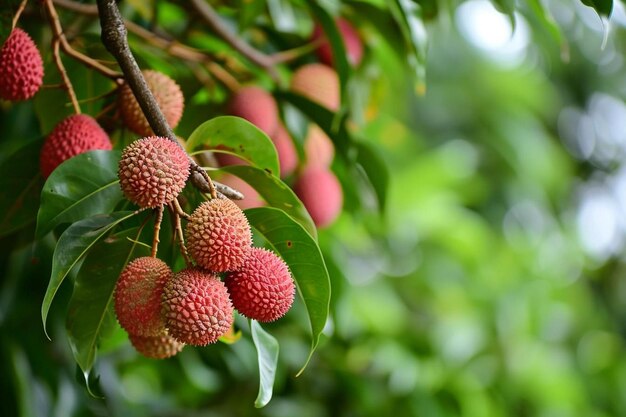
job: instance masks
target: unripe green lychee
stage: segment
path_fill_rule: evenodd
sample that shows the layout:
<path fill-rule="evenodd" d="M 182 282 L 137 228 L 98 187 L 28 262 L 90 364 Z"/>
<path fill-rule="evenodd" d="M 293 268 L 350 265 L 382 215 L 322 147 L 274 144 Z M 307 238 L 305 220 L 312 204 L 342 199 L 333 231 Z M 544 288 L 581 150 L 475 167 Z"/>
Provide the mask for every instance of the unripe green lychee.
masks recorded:
<path fill-rule="evenodd" d="M 177 143 L 161 137 L 151 136 L 133 142 L 124 149 L 119 163 L 118 174 L 122 190 L 128 199 L 141 207 L 153 208 L 169 203 L 175 199 L 184 187 L 189 174 L 190 162 L 186 153 Z"/>
<path fill-rule="evenodd" d="M 312 166 L 304 169 L 300 176 L 294 185 L 294 191 L 303 203 L 311 216 L 316 226 L 321 228 L 330 225 L 340 214 L 343 203 L 343 194 L 340 183 L 333 173 L 326 168 Z"/>
<path fill-rule="evenodd" d="M 243 266 L 237 271 L 229 273 L 224 280 L 234 306 L 243 316 L 262 322 L 274 321 L 283 316 L 290 308 L 293 303 L 295 290 L 295 285 L 288 268 L 284 261 L 273 252 L 260 248 L 252 248 L 251 252 Z"/>
<path fill-rule="evenodd" d="M 164 330 L 161 334 L 154 336 L 144 336 L 129 334 L 129 339 L 134 348 L 141 354 L 146 357 L 154 359 L 165 359 L 173 356 L 180 352 L 186 344 L 179 342 L 167 334 Z"/>
<path fill-rule="evenodd" d="M 173 128 L 177 126 L 183 114 L 184 102 L 184 97 L 180 88 L 176 82 L 165 74 L 152 70 L 144 70 L 142 72 L 149 89 L 152 93 L 168 124 Z M 155 135 L 147 120 L 129 85 L 125 83 L 120 89 L 118 100 L 120 112 L 124 122 L 129 129 L 141 136 L 148 136 Z"/>
<path fill-rule="evenodd" d="M 362 60 L 363 52 L 363 44 L 356 30 L 349 21 L 343 18 L 337 18 L 336 23 L 337 27 L 344 43 L 348 60 L 353 66 L 358 66 Z M 333 53 L 332 48 L 323 31 L 322 27 L 316 23 L 312 37 L 312 41 L 322 41 L 316 52 L 321 61 L 326 65 L 333 66 Z"/>
<path fill-rule="evenodd" d="M 292 139 L 287 130 L 280 122 L 275 134 L 270 137 L 276 148 L 280 165 L 281 177 L 285 177 L 294 172 L 298 164 L 298 157 L 296 149 Z"/>
<path fill-rule="evenodd" d="M 188 248 L 192 257 L 199 266 L 215 272 L 221 272 L 237 270 L 243 263 L 249 252 L 252 242 L 252 238 L 250 226 L 242 210 L 229 199 L 214 199 L 202 203 L 190 216 L 186 229 Z"/>
<path fill-rule="evenodd" d="M 164 325 L 161 313 L 161 301 L 165 284 L 172 278 L 172 272 L 165 262 L 157 258 L 147 257 L 140 257 L 129 263 L 123 270 L 116 284 L 114 295 L 114 307 L 120 325 L 130 334 L 141 336 L 156 336 L 164 332 Z"/>
<path fill-rule="evenodd" d="M 233 308 L 225 285 L 216 275 L 198 268 L 181 270 L 165 286 L 162 302 L 162 307 L 168 334 L 180 342 L 187 344 L 201 346 L 215 342 L 230 329 L 233 322 Z"/>
<path fill-rule="evenodd" d="M 274 97 L 268 92 L 257 86 L 248 86 L 240 88 L 231 98 L 228 107 L 230 114 L 246 119 L 268 135 L 274 134 L 278 126 L 279 117 L 278 116 L 278 108 Z"/>
<path fill-rule="evenodd" d="M 307 166 L 316 166 L 326 168 L 330 166 L 334 157 L 335 151 L 334 145 L 332 141 L 328 136 L 318 125 L 312 124 L 309 128 L 304 144 Z"/>
<path fill-rule="evenodd" d="M 338 76 L 334 69 L 322 64 L 316 63 L 307 64 L 297 69 L 294 73 L 291 82 L 291 89 L 295 92 L 310 99 L 310 100 L 318 103 L 333 111 L 338 111 L 340 104 L 340 89 Z"/>
<path fill-rule="evenodd" d="M 68 117 L 55 126 L 42 147 L 40 155 L 40 167 L 43 177 L 47 178 L 58 165 L 76 155 L 93 150 L 112 150 L 112 144 L 107 134 L 100 126 L 96 120 L 90 116 L 82 114 L 76 114 Z"/>
<path fill-rule="evenodd" d="M 34 42 L 26 32 L 19 28 L 14 28 L 0 50 L 0 97 L 4 99 L 14 101 L 25 100 L 33 97 L 42 85 L 44 72 L 42 57 Z"/>

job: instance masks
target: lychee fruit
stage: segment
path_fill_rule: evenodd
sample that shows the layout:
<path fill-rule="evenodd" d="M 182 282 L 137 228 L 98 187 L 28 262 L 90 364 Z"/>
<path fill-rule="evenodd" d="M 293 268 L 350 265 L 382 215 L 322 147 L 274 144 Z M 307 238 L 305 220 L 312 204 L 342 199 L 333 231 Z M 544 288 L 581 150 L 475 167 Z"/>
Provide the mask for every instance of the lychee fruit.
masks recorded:
<path fill-rule="evenodd" d="M 144 336 L 129 334 L 129 339 L 134 348 L 141 354 L 146 357 L 154 359 L 165 359 L 174 356 L 182 350 L 185 344 L 178 341 L 167 334 L 164 330 L 161 334 L 154 336 Z"/>
<path fill-rule="evenodd" d="M 96 120 L 90 116 L 82 114 L 78 114 L 68 117 L 57 124 L 46 140 L 42 147 L 40 155 L 40 167 L 43 177 L 47 178 L 57 166 L 66 160 L 72 157 L 85 152 L 93 150 L 112 150 L 112 144 L 107 134 L 100 126 Z"/>
<path fill-rule="evenodd" d="M 298 68 L 294 73 L 291 82 L 291 90 L 304 96 L 315 102 L 324 106 L 333 111 L 338 111 L 340 104 L 340 88 L 338 75 L 331 67 L 318 63 L 311 63 Z"/>
<path fill-rule="evenodd" d="M 312 124 L 309 128 L 307 135 L 304 142 L 304 148 L 307 161 L 307 166 L 329 167 L 334 157 L 335 151 L 334 144 L 328 136 L 318 125 Z"/>
<path fill-rule="evenodd" d="M 203 346 L 215 342 L 231 328 L 233 321 L 233 308 L 225 285 L 216 275 L 198 268 L 192 268 L 179 271 L 165 286 L 162 302 L 163 310 L 168 334 L 180 342 L 192 345 Z"/>
<path fill-rule="evenodd" d="M 356 30 L 349 21 L 343 18 L 337 18 L 336 24 L 344 43 L 348 60 L 352 66 L 358 66 L 362 60 L 363 52 L 363 44 Z M 322 40 L 320 45 L 316 51 L 319 58 L 325 65 L 333 66 L 333 53 L 332 48 L 323 31 L 322 27 L 318 24 L 316 24 L 313 31 L 312 40 Z"/>
<path fill-rule="evenodd" d="M 280 123 L 275 134 L 271 138 L 276 148 L 280 165 L 281 177 L 285 177 L 294 172 L 298 164 L 298 155 L 293 141 L 286 128 Z"/>
<path fill-rule="evenodd" d="M 219 178 L 219 182 L 232 188 L 242 193 L 245 197 L 241 200 L 232 200 L 236 205 L 243 210 L 250 208 L 260 207 L 265 206 L 265 202 L 259 194 L 253 187 L 243 180 L 236 176 L 231 174 L 225 174 Z"/>
<path fill-rule="evenodd" d="M 118 175 L 122 190 L 128 199 L 141 207 L 152 208 L 167 204 L 177 197 L 184 187 L 189 174 L 190 162 L 186 152 L 176 143 L 166 138 L 151 136 L 133 142 L 124 149 L 119 164 Z"/>
<path fill-rule="evenodd" d="M 190 216 L 186 229 L 188 248 L 192 257 L 199 266 L 215 272 L 221 272 L 237 270 L 243 263 L 249 252 L 252 242 L 252 238 L 250 226 L 242 210 L 233 201 L 226 199 L 214 199 L 202 203 Z"/>
<path fill-rule="evenodd" d="M 300 176 L 294 185 L 294 191 L 303 203 L 317 227 L 321 228 L 330 225 L 340 214 L 343 203 L 343 194 L 340 183 L 334 174 L 326 168 L 312 166 L 304 169 Z"/>
<path fill-rule="evenodd" d="M 288 268 L 284 261 L 274 253 L 262 248 L 252 248 L 251 252 L 243 266 L 237 271 L 229 273 L 224 280 L 234 306 L 243 316 L 262 322 L 269 322 L 274 321 L 281 317 L 289 310 L 293 303 L 295 290 L 295 285 Z"/>
<path fill-rule="evenodd" d="M 164 324 L 161 315 L 161 301 L 165 284 L 172 278 L 172 272 L 166 263 L 157 258 L 149 257 L 140 257 L 129 263 L 123 270 L 116 284 L 114 292 L 114 307 L 120 325 L 130 334 L 141 336 L 156 336 L 163 332 Z"/>
<path fill-rule="evenodd" d="M 34 42 L 26 32 L 19 28 L 14 28 L 0 50 L 0 97 L 4 99 L 14 101 L 25 100 L 33 97 L 42 85 L 44 72 L 42 57 Z"/>
<path fill-rule="evenodd" d="M 164 116 L 168 124 L 173 128 L 177 126 L 183 114 L 184 102 L 184 97 L 178 84 L 172 79 L 166 75 L 153 70 L 142 71 L 147 84 Z M 120 89 L 118 100 L 121 115 L 124 122 L 129 129 L 141 136 L 148 136 L 155 135 L 147 120 L 129 85 L 125 83 Z"/>
<path fill-rule="evenodd" d="M 278 126 L 279 119 L 278 114 L 278 108 L 274 97 L 267 91 L 257 86 L 247 86 L 238 90 L 231 98 L 228 106 L 228 110 L 230 114 L 246 119 L 268 135 L 274 134 Z"/>

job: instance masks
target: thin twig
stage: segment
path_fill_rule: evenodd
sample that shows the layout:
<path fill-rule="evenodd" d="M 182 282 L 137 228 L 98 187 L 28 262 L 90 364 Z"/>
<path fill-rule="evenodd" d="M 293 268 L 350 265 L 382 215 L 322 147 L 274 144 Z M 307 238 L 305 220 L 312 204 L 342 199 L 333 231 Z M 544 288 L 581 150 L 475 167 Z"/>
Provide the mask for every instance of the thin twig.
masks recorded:
<path fill-rule="evenodd" d="M 68 93 L 71 102 L 74 109 L 75 114 L 81 114 L 81 110 L 72 84 L 66 71 L 60 56 L 59 47 L 60 43 L 57 37 L 53 41 L 53 55 L 55 63 L 61 75 L 65 89 Z"/>
<path fill-rule="evenodd" d="M 181 254 L 184 258 L 185 262 L 188 267 L 192 266 L 192 262 L 189 256 L 188 251 L 185 244 L 183 232 L 182 228 L 181 217 L 178 212 L 179 208 L 184 214 L 184 212 L 180 206 L 175 198 L 174 201 L 176 203 L 170 203 L 169 207 L 172 217 L 174 221 L 176 238 L 179 244 Z"/>
<path fill-rule="evenodd" d="M 176 214 L 183 218 L 188 219 L 190 218 L 190 215 L 183 210 L 179 203 L 178 199 L 174 199 L 172 203 L 173 203 L 173 207 L 175 210 Z"/>
<path fill-rule="evenodd" d="M 12 21 L 12 24 L 11 29 L 13 30 L 16 26 L 19 19 L 26 6 L 28 0 L 23 0 L 20 4 Z"/>
<path fill-rule="evenodd" d="M 303 45 L 287 50 L 277 52 L 269 56 L 270 59 L 273 64 L 285 63 L 299 58 L 315 50 L 323 43 L 323 39 L 318 39 Z"/>
<path fill-rule="evenodd" d="M 163 204 L 157 208 L 155 223 L 154 228 L 152 248 L 151 257 L 156 257 L 158 249 L 158 245 L 160 241 L 159 234 L 160 236 L 160 229 L 163 218 L 164 208 Z"/>
<path fill-rule="evenodd" d="M 213 181 L 214 184 L 217 191 L 222 194 L 226 197 L 233 200 L 240 200 L 244 199 L 244 195 L 240 192 L 228 186 L 223 184 L 216 181 Z"/>
<path fill-rule="evenodd" d="M 265 69 L 276 82 L 280 82 L 280 78 L 272 60 L 269 56 L 255 49 L 233 33 L 222 23 L 219 16 L 211 6 L 205 0 L 191 0 L 191 3 L 197 12 L 212 29 L 219 36 L 232 47 L 252 62 Z"/>

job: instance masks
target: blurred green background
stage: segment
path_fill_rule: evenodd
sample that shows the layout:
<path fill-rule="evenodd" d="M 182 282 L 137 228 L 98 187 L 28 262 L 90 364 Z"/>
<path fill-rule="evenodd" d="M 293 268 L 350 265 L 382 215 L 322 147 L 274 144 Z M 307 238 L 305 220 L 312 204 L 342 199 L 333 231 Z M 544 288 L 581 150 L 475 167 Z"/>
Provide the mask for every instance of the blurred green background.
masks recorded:
<path fill-rule="evenodd" d="M 282 344 L 273 401 L 260 411 L 252 407 L 258 384 L 254 346 L 247 335 L 234 345 L 219 344 L 206 349 L 188 348 L 170 361 L 141 359 L 119 335 L 102 348 L 96 370 L 103 399 L 89 397 L 78 374 L 64 333 L 64 306 L 72 290 L 63 286 L 50 321 L 52 342 L 44 338 L 39 313 L 48 278 L 53 240 L 21 245 L 10 236 L 2 239 L 0 295 L 0 416 L 314 416 L 490 416 L 593 417 L 626 416 L 626 282 L 623 258 L 626 226 L 626 104 L 625 31 L 626 19 L 623 4 L 616 1 L 610 23 L 602 21 L 593 10 L 577 1 L 553 0 L 545 2 L 563 36 L 560 42 L 545 24 L 516 13 L 515 26 L 487 0 L 448 1 L 427 24 L 428 38 L 425 91 L 416 91 L 414 77 L 369 22 L 356 22 L 366 40 L 367 54 L 350 87 L 356 132 L 376 145 L 390 169 L 390 187 L 384 220 L 373 210 L 351 210 L 349 202 L 339 221 L 319 235 L 332 280 L 331 316 L 319 348 L 304 375 L 294 378 L 310 347 L 300 305 L 285 322 L 266 327 Z M 0 118 L 3 134 L 33 139 L 31 102 L 3 108 Z M 2 160 L 13 144 L 1 142 Z"/>

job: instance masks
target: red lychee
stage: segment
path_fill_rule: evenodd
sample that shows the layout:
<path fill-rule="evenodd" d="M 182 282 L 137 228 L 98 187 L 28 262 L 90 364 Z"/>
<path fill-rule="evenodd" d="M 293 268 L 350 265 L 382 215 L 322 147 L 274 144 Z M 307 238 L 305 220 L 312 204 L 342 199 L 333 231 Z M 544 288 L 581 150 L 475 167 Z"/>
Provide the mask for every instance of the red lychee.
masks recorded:
<path fill-rule="evenodd" d="M 114 307 L 120 325 L 130 334 L 141 336 L 156 336 L 164 331 L 164 325 L 161 313 L 161 302 L 164 285 L 172 278 L 172 272 L 165 262 L 159 259 L 150 257 L 140 257 L 129 263 L 123 270 L 116 284 L 114 295 Z"/>
<path fill-rule="evenodd" d="M 107 134 L 100 126 L 95 119 L 90 116 L 82 114 L 78 114 L 69 117 L 57 124 L 46 140 L 41 150 L 40 157 L 40 167 L 43 177 L 47 178 L 57 166 L 66 160 L 72 157 L 85 152 L 93 150 L 111 150 L 112 146 L 111 142 Z"/>
<path fill-rule="evenodd" d="M 201 346 L 215 342 L 230 329 L 233 322 L 233 308 L 225 285 L 216 275 L 197 268 L 181 270 L 166 284 L 162 302 L 164 316 L 169 335 L 182 343 Z"/>
<path fill-rule="evenodd" d="M 307 166 L 316 166 L 326 168 L 328 168 L 332 162 L 335 152 L 334 143 L 318 125 L 312 124 L 309 128 L 304 144 Z"/>
<path fill-rule="evenodd" d="M 362 60 L 363 52 L 363 44 L 356 29 L 352 25 L 350 22 L 343 18 L 338 18 L 336 22 L 337 27 L 341 35 L 345 47 L 348 60 L 353 66 L 358 66 Z M 312 37 L 312 40 L 323 40 L 317 50 L 318 56 L 323 63 L 330 66 L 333 66 L 333 54 L 331 46 L 325 35 L 321 26 L 316 23 Z"/>
<path fill-rule="evenodd" d="M 232 271 L 237 269 L 242 265 L 250 250 L 252 239 L 250 226 L 242 210 L 233 202 L 227 199 L 214 199 L 203 203 L 191 214 L 186 228 L 186 232 L 189 252 L 198 265 L 211 271 L 218 272 Z"/>
<path fill-rule="evenodd" d="M 166 75 L 156 71 L 150 70 L 142 71 L 147 84 L 162 112 L 168 124 L 173 128 L 177 126 L 182 116 L 184 107 L 184 97 L 178 84 L 172 79 Z M 141 136 L 150 136 L 154 134 L 129 85 L 125 83 L 120 89 L 118 101 L 121 115 L 124 122 L 129 129 Z"/>
<path fill-rule="evenodd" d="M 291 174 L 296 169 L 298 162 L 298 155 L 293 141 L 286 128 L 280 123 L 275 134 L 271 138 L 276 148 L 280 165 L 281 177 L 285 177 Z"/>
<path fill-rule="evenodd" d="M 317 227 L 321 228 L 330 225 L 340 214 L 343 202 L 343 194 L 340 183 L 333 173 L 326 168 L 312 166 L 306 168 L 301 174 L 294 186 L 294 191 L 303 203 L 308 211 Z"/>
<path fill-rule="evenodd" d="M 340 89 L 338 76 L 334 69 L 322 64 L 316 63 L 307 64 L 297 69 L 294 73 L 291 82 L 291 90 L 304 96 L 324 106 L 333 111 L 338 111 L 340 104 Z"/>
<path fill-rule="evenodd" d="M 129 339 L 134 348 L 141 354 L 146 357 L 154 359 L 165 359 L 173 356 L 180 352 L 184 348 L 184 343 L 179 342 L 163 331 L 162 333 L 156 336 L 142 336 L 129 334 Z"/>
<path fill-rule="evenodd" d="M 265 205 L 265 202 L 256 190 L 246 182 L 235 175 L 229 174 L 225 174 L 219 178 L 219 182 L 232 188 L 240 192 L 244 195 L 244 199 L 240 200 L 232 200 L 236 205 L 243 210 L 250 208 L 261 207 Z"/>
<path fill-rule="evenodd" d="M 167 204 L 177 197 L 184 187 L 189 174 L 190 162 L 186 153 L 178 144 L 166 138 L 151 136 L 133 142 L 124 149 L 119 164 L 118 175 L 122 190 L 128 199 L 141 207 L 147 207 L 152 208 Z"/>
<path fill-rule="evenodd" d="M 25 100 L 33 97 L 42 85 L 44 72 L 42 57 L 34 42 L 26 32 L 19 28 L 14 28 L 0 50 L 0 97 L 4 99 L 14 101 Z"/>
<path fill-rule="evenodd" d="M 227 274 L 225 281 L 234 306 L 243 316 L 262 322 L 274 321 L 283 316 L 290 308 L 294 300 L 295 286 L 294 282 L 287 266 L 283 260 L 273 252 L 260 248 L 252 248 L 250 255 L 240 270 Z"/>
<path fill-rule="evenodd" d="M 247 86 L 240 89 L 231 97 L 228 108 L 230 114 L 244 118 L 253 124 L 268 135 L 274 134 L 278 126 L 279 117 L 278 116 L 278 108 L 275 100 L 271 94 L 265 90 L 257 86 Z"/>

